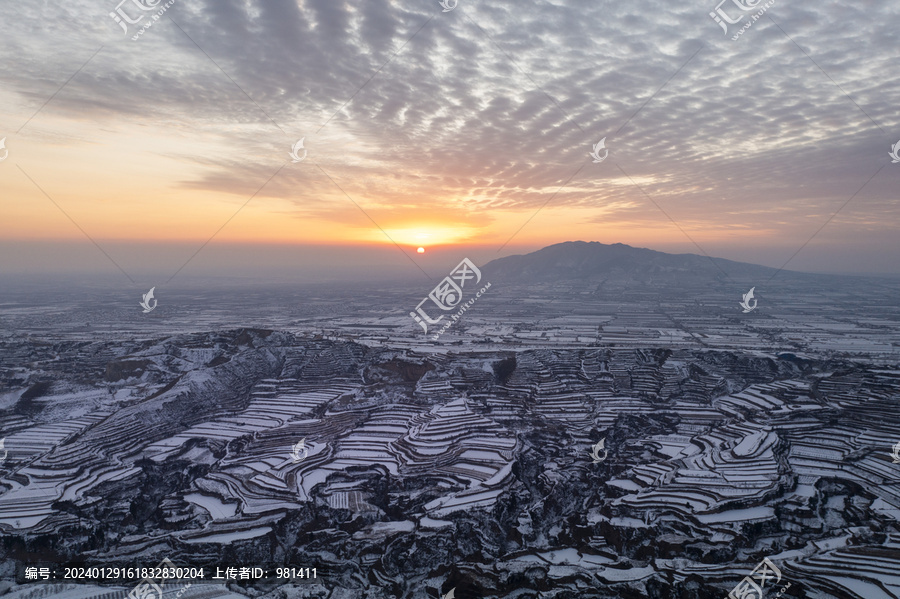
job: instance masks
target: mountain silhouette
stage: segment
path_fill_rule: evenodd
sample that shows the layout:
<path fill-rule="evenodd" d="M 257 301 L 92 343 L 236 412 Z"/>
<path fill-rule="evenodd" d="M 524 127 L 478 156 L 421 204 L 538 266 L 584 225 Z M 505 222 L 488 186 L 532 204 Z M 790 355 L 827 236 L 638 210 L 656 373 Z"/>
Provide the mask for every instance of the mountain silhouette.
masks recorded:
<path fill-rule="evenodd" d="M 482 269 L 489 280 L 513 282 L 546 282 L 575 280 L 590 281 L 618 280 L 651 283 L 668 283 L 676 279 L 695 282 L 712 281 L 757 281 L 767 279 L 778 271 L 774 268 L 693 254 L 671 254 L 643 248 L 637 248 L 619 243 L 609 245 L 598 242 L 570 241 L 549 246 L 531 253 L 500 258 L 487 263 Z M 783 270 L 782 275 L 788 277 L 813 276 Z"/>

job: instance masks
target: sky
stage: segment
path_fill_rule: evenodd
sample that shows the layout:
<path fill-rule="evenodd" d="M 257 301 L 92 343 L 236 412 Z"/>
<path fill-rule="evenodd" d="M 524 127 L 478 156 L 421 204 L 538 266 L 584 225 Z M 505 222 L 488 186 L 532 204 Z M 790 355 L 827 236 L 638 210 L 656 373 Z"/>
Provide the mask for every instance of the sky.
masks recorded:
<path fill-rule="evenodd" d="M 895 33 L 900 4 L 873 1 L 851 3 L 777 0 L 735 40 L 731 38 L 751 19 L 733 0 L 717 6 L 734 21 L 726 34 L 711 16 L 717 1 L 660 2 L 449 0 L 446 12 L 437 0 L 169 0 L 106 0 L 22 3 L 0 0 L 0 136 L 8 153 L 0 165 L 0 273 L 91 269 L 139 279 L 149 273 L 196 273 L 201 269 L 287 269 L 295 259 L 338 270 L 385 262 L 415 274 L 436 255 L 453 264 L 466 254 L 481 262 L 574 239 L 713 255 L 740 261 L 818 272 L 900 274 L 900 166 L 888 154 L 900 138 L 900 52 Z M 126 33 L 110 14 L 118 8 L 133 21 Z M 605 160 L 595 163 L 589 152 L 603 138 Z M 301 162 L 289 153 L 302 138 Z"/>

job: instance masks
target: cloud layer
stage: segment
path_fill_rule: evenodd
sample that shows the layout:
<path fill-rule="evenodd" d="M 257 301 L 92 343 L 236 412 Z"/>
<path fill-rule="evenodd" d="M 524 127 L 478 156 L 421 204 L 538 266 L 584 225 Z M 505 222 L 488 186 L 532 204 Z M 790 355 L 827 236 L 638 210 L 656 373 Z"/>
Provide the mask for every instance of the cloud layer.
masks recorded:
<path fill-rule="evenodd" d="M 159 159 L 179 165 L 160 174 L 175 194 L 214 194 L 235 210 L 249 197 L 272 214 L 359 228 L 373 227 L 347 196 L 387 230 L 419 218 L 466 230 L 474 242 L 503 241 L 543 205 L 555 223 L 570 209 L 573 221 L 637 228 L 673 227 L 672 219 L 700 243 L 716 244 L 730 235 L 752 244 L 799 245 L 857 193 L 822 233 L 825 240 L 834 228 L 884 244 L 900 223 L 897 194 L 900 165 L 890 165 L 887 152 L 900 136 L 896 107 L 900 93 L 895 32 L 900 7 L 884 3 L 803 3 L 781 0 L 735 42 L 709 16 L 716 2 L 663 3 L 460 1 L 456 9 L 444 14 L 437 1 L 239 0 L 178 1 L 135 42 L 109 17 L 117 2 L 5 5 L 2 132 L 17 130 L 52 95 L 52 100 L 15 136 L 17 143 L 69 147 L 87 161 L 94 152 L 100 162 L 107 137 L 170 136 L 171 145 L 133 143 L 133 164 Z M 287 161 L 291 145 L 302 136 L 310 158 L 282 169 L 261 191 L 260 187 Z M 592 164 L 587 152 L 604 136 L 611 155 L 603 164 Z M 541 236 L 542 213 L 521 233 L 531 240 Z M 566 240 L 565 230 L 554 223 L 545 243 Z M 129 1 L 121 6 L 130 15 L 143 14 Z M 52 164 L 31 166 L 50 177 Z M 99 53 L 75 77 L 71 76 L 100 47 Z M 98 131 L 96 140 L 83 132 L 86 125 Z M 104 177 L 103 163 L 89 177 Z M 0 185 L 14 176 L 5 168 Z"/>

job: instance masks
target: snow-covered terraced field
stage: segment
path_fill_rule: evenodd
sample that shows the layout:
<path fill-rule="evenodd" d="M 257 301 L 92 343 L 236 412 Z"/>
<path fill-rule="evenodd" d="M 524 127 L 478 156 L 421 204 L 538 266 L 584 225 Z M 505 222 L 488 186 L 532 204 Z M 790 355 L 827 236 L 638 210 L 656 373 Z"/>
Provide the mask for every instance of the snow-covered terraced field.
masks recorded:
<path fill-rule="evenodd" d="M 53 538 L 61 555 L 107 564 L 169 556 L 210 565 L 225 557 L 323 565 L 342 588 L 399 585 L 405 568 L 415 568 L 424 581 L 437 577 L 420 558 L 444 568 L 456 564 L 486 588 L 546 588 L 552 574 L 577 597 L 603 588 L 619 594 L 688 596 L 702 586 L 709 596 L 725 596 L 762 557 L 770 556 L 807 596 L 897 596 L 900 471 L 889 455 L 900 418 L 900 376 L 893 369 L 827 364 L 719 351 L 598 348 L 509 352 L 423 353 L 259 330 L 242 330 L 137 344 L 132 354 L 117 352 L 115 344 L 97 348 L 88 364 L 109 376 L 94 392 L 74 393 L 75 385 L 57 384 L 61 401 L 77 402 L 78 417 L 61 418 L 62 409 L 50 410 L 57 387 L 39 386 L 46 394 L 1 415 L 8 455 L 0 465 L 0 532 L 15 548 Z M 603 439 L 602 458 L 594 461 L 591 448 Z"/>

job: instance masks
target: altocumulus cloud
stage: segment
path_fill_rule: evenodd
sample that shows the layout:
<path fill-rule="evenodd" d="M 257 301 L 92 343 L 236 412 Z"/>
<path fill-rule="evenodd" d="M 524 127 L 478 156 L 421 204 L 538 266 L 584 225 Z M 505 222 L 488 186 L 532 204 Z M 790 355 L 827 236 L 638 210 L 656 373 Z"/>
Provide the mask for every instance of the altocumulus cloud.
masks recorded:
<path fill-rule="evenodd" d="M 107 15 L 116 2 L 69 2 L 62 6 L 5 6 L 5 98 L 14 100 L 8 122 L 32 111 L 102 43 L 105 49 L 46 109 L 64 118 L 165 124 L 187 129 L 223 148 L 220 154 L 176 157 L 197 164 L 197 177 L 181 181 L 181 186 L 247 196 L 279 166 L 293 141 L 306 135 L 310 155 L 356 197 L 389 196 L 401 205 L 476 213 L 499 209 L 533 210 L 542 205 L 586 161 L 590 145 L 606 135 L 612 158 L 602 168 L 590 167 L 553 199 L 554 207 L 606 208 L 610 218 L 659 219 L 658 211 L 624 180 L 619 165 L 679 219 L 712 227 L 770 228 L 773 212 L 802 233 L 828 216 L 873 173 L 899 129 L 894 105 L 900 96 L 893 25 L 900 16 L 900 6 L 889 3 L 846 5 L 781 0 L 768 12 L 800 48 L 766 17 L 734 43 L 708 18 L 715 2 L 586 3 L 575 0 L 530 3 L 460 1 L 457 10 L 442 14 L 437 2 L 304 0 L 211 0 L 176 3 L 166 21 L 132 44 Z M 312 168 L 287 171 L 263 192 L 320 215 L 338 216 L 347 207 L 324 199 L 341 197 L 326 177 Z M 880 175 L 849 213 L 862 227 L 896 229 L 895 172 Z"/>

